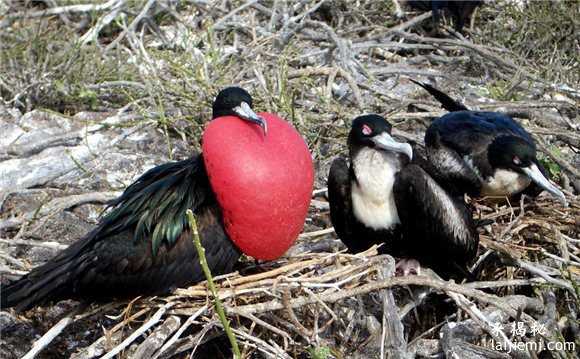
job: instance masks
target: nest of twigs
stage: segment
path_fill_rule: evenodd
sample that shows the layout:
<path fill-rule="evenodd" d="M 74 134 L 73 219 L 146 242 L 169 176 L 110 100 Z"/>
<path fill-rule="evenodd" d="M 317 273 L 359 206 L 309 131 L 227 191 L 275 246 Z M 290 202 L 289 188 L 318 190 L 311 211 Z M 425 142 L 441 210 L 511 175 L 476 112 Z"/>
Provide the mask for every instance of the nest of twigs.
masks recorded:
<path fill-rule="evenodd" d="M 565 350 L 552 352 L 553 357 L 573 355 L 571 343 L 578 339 L 577 313 L 579 301 L 577 284 L 580 277 L 580 242 L 577 238 L 580 202 L 573 200 L 567 209 L 545 198 L 531 202 L 522 201 L 519 206 L 475 204 L 482 219 L 494 219 L 495 223 L 482 231 L 480 253 L 472 269 L 480 273 L 480 281 L 463 283 L 442 280 L 427 268 L 418 276 L 394 277 L 394 259 L 387 255 L 378 255 L 375 247 L 354 256 L 341 252 L 308 252 L 262 264 L 246 264 L 244 271 L 255 272 L 247 275 L 235 273 L 215 278 L 219 297 L 244 357 L 290 358 L 308 353 L 313 357 L 408 357 L 414 355 L 429 357 L 441 353 L 454 353 L 460 357 L 503 357 L 500 347 L 517 357 L 526 358 L 540 353 L 551 343 L 559 343 Z M 213 299 L 205 282 L 186 289 L 179 289 L 172 296 L 137 299 L 129 303 L 108 304 L 65 317 L 39 341 L 50 340 L 72 322 L 106 315 L 111 320 L 101 337 L 88 346 L 77 350 L 73 357 L 82 358 L 123 356 L 133 358 L 166 358 L 197 353 L 198 357 L 221 355 L 231 356 L 220 319 L 214 310 Z M 525 335 L 511 334 L 512 328 L 525 327 Z M 324 237 L 318 241 L 332 246 L 335 239 Z M 533 343 L 531 347 L 521 351 L 519 343 Z M 309 242 L 315 241 L 306 233 Z"/>

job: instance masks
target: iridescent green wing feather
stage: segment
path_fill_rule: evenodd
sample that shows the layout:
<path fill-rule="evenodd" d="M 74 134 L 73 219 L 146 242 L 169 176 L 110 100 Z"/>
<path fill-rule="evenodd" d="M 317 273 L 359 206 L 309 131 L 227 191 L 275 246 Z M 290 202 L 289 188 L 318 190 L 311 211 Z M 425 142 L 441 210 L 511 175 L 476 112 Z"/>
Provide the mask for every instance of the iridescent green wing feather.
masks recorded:
<path fill-rule="evenodd" d="M 186 160 L 164 164 L 151 169 L 144 174 L 125 190 L 122 195 L 111 203 L 112 210 L 104 217 L 98 234 L 101 238 L 130 230 L 134 231 L 134 241 L 141 241 L 150 240 L 154 255 L 164 241 L 167 245 L 173 245 L 184 230 L 188 228 L 185 212 L 188 209 L 196 210 L 206 199 L 209 189 L 209 184 L 201 155 Z"/>

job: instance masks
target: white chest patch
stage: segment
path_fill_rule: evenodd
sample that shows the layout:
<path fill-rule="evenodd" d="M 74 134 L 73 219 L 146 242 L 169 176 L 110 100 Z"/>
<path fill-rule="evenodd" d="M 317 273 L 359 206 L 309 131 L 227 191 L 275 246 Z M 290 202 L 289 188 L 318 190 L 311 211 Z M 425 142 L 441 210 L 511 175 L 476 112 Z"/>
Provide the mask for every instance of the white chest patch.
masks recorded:
<path fill-rule="evenodd" d="M 389 229 L 400 222 L 393 194 L 393 187 L 396 173 L 400 170 L 398 162 L 395 158 L 384 153 L 371 148 L 362 148 L 353 159 L 353 167 L 357 180 L 352 182 L 351 193 L 354 214 L 356 218 L 367 226 L 374 229 Z"/>
<path fill-rule="evenodd" d="M 531 183 L 531 179 L 525 175 L 510 170 L 502 169 L 497 169 L 492 177 L 488 177 L 484 183 L 482 190 L 482 194 L 486 196 L 510 196 L 520 192 L 526 188 Z"/>

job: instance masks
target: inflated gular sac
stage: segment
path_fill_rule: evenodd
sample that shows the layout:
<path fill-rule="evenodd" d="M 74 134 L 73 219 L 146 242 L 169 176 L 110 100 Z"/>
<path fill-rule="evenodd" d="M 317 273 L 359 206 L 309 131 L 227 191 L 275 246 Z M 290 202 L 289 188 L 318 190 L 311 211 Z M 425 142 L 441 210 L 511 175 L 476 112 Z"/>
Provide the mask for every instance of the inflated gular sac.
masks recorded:
<path fill-rule="evenodd" d="M 273 114 L 259 113 L 267 121 L 267 135 L 259 127 L 233 116 L 226 116 L 215 119 L 209 123 L 203 135 L 202 146 L 204 160 L 210 182 L 222 210 L 226 230 L 232 240 L 245 254 L 258 259 L 269 260 L 279 257 L 292 245 L 303 227 L 309 205 L 313 187 L 314 171 L 311 155 L 303 138 L 288 122 Z"/>

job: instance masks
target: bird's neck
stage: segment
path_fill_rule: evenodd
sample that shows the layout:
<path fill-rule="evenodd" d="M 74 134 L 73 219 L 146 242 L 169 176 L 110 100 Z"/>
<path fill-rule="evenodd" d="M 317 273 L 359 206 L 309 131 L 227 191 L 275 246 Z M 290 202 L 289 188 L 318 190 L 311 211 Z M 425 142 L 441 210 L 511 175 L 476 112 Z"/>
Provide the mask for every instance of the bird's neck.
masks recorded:
<path fill-rule="evenodd" d="M 351 192 L 353 207 L 353 211 L 356 218 L 368 227 L 375 229 L 390 229 L 400 223 L 393 194 L 393 187 L 396 175 L 402 167 L 401 162 L 397 155 L 393 155 L 371 148 L 365 147 L 354 152 L 351 158 L 354 177 L 352 181 Z"/>
<path fill-rule="evenodd" d="M 531 182 L 530 178 L 523 174 L 510 169 L 498 168 L 494 170 L 493 175 L 488 177 L 484 182 L 482 189 L 482 195 L 487 196 L 511 196 L 524 190 Z"/>

